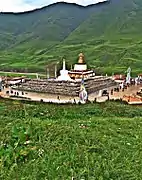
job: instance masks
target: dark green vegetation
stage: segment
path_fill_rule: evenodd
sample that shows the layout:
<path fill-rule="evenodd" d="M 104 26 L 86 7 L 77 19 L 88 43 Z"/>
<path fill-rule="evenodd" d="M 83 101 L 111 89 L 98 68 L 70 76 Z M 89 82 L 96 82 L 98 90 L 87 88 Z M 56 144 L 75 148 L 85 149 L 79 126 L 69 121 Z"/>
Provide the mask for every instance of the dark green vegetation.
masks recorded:
<path fill-rule="evenodd" d="M 83 180 L 130 180 L 142 180 L 142 154 L 141 150 L 142 144 L 142 107 L 133 107 L 114 102 L 108 102 L 101 104 L 74 105 L 61 105 L 61 106 L 50 104 L 29 104 L 13 101 L 5 101 L 1 100 L 0 105 L 0 170 L 0 179 L 6 180 L 17 179 L 32 180 L 30 179 L 43 180 L 47 179 L 50 180 L 71 180 L 73 176 L 77 180 L 85 179 Z"/>
<path fill-rule="evenodd" d="M 65 56 L 69 66 L 77 60 L 78 53 L 81 51 L 85 52 L 87 62 L 91 67 L 107 73 L 118 72 L 124 73 L 128 66 L 131 66 L 134 75 L 141 72 L 142 66 L 142 10 L 142 0 L 111 0 L 108 2 L 100 3 L 100 4 L 83 7 L 75 4 L 57 3 L 31 12 L 18 14 L 6 13 L 0 13 L 0 59 L 1 69 L 12 69 L 36 71 L 45 71 L 47 65 L 51 67 Z"/>
<path fill-rule="evenodd" d="M 0 72 L 0 76 L 5 76 L 9 78 L 16 77 L 25 77 L 34 79 L 37 78 L 37 77 L 36 73 L 21 73 L 17 72 L 19 73 L 12 72 L 14 73 L 10 72 L 8 73 L 4 72 Z M 45 79 L 47 76 L 44 74 L 38 74 L 38 75 L 41 79 Z"/>

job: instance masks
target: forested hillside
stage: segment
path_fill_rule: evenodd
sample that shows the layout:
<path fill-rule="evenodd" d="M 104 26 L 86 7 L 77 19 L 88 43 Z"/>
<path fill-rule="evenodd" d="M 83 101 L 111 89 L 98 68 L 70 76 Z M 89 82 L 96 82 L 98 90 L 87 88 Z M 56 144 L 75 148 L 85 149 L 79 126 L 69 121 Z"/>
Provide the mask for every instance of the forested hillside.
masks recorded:
<path fill-rule="evenodd" d="M 57 62 L 61 61 L 62 57 L 65 57 L 69 65 L 75 62 L 78 54 L 81 50 L 85 53 L 88 64 L 93 68 L 98 68 L 105 73 L 120 72 L 124 73 L 127 67 L 131 66 L 134 74 L 140 73 L 142 68 L 142 12 L 142 0 L 112 0 L 110 1 L 85 7 L 74 4 L 62 3 L 58 3 L 30 12 L 13 14 L 11 13 L 0 13 L 0 62 L 1 66 L 0 69 L 14 69 L 23 70 L 27 69 L 31 71 L 44 71 L 47 65 L 52 65 Z"/>

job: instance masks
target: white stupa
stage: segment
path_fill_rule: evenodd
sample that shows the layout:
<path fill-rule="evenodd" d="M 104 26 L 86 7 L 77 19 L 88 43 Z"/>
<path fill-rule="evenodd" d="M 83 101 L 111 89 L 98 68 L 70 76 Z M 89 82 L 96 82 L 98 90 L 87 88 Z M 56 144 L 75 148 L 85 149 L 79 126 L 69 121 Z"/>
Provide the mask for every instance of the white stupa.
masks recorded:
<path fill-rule="evenodd" d="M 69 81 L 73 81 L 72 80 L 69 75 L 68 72 L 68 70 L 66 70 L 65 60 L 63 60 L 63 68 L 64 69 L 60 70 L 60 76 L 58 76 L 57 80 Z"/>

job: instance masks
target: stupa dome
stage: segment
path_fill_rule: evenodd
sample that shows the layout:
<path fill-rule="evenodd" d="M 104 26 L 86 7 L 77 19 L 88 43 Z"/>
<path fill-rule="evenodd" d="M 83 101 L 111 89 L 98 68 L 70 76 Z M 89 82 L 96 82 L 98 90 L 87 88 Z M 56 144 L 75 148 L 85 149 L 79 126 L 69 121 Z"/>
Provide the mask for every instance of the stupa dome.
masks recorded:
<path fill-rule="evenodd" d="M 79 57 L 84 57 L 84 54 L 81 52 L 79 55 Z"/>
<path fill-rule="evenodd" d="M 79 55 L 78 63 L 81 64 L 85 64 L 85 57 L 83 53 L 81 52 Z"/>
<path fill-rule="evenodd" d="M 85 57 L 83 53 L 82 52 L 77 56 L 79 57 L 78 62 L 79 63 L 75 64 L 74 69 L 76 71 L 86 71 L 87 70 L 87 66 L 85 62 Z"/>

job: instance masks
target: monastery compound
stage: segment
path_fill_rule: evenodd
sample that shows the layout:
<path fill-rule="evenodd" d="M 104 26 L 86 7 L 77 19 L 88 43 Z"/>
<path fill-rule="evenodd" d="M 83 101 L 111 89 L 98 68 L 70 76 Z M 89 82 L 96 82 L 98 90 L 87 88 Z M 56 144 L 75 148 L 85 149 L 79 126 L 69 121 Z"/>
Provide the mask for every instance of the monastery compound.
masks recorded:
<path fill-rule="evenodd" d="M 40 78 L 34 79 L 30 79 L 24 78 L 16 79 L 8 81 L 5 81 L 5 85 L 9 87 L 3 90 L 4 95 L 9 97 L 27 99 L 50 102 L 66 102 L 70 100 L 78 102 L 81 100 L 83 101 L 88 99 L 93 101 L 94 99 L 99 98 L 105 95 L 109 99 L 114 93 L 114 91 L 119 91 L 119 89 L 124 90 L 125 88 L 125 84 L 130 85 L 131 78 L 130 74 L 132 69 L 128 68 L 127 77 L 122 75 L 119 79 L 117 74 L 115 77 L 103 76 L 97 76 L 94 70 L 88 69 L 86 61 L 83 53 L 80 53 L 78 57 L 78 62 L 74 66 L 73 70 L 67 70 L 65 60 L 63 60 L 63 66 L 60 71 L 60 75 L 54 78 L 38 79 Z M 135 84 L 138 84 L 138 88 L 141 88 L 141 82 L 142 78 L 140 76 L 135 80 Z"/>

